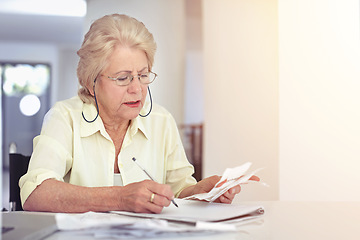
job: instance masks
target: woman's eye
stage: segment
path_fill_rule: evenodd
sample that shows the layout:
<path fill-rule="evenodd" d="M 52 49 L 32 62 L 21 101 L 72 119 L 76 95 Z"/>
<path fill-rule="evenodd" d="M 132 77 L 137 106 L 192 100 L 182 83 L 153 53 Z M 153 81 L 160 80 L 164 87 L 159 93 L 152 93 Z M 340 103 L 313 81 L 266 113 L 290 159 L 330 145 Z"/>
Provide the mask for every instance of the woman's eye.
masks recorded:
<path fill-rule="evenodd" d="M 127 80 L 128 77 L 126 76 L 121 76 L 116 79 L 119 81 L 123 81 Z"/>
<path fill-rule="evenodd" d="M 148 73 L 144 73 L 139 76 L 142 78 L 146 78 L 150 75 Z"/>

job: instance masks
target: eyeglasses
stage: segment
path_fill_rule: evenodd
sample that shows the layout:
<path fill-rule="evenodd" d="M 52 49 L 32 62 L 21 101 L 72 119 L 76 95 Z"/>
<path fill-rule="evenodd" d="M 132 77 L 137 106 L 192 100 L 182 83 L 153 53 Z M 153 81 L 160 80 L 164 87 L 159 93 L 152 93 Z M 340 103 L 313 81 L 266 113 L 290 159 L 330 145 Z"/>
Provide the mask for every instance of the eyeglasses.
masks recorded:
<path fill-rule="evenodd" d="M 149 84 L 153 82 L 157 76 L 157 74 L 150 71 L 149 72 L 143 73 L 141 73 L 136 76 L 134 76 L 129 73 L 125 74 L 121 74 L 115 77 L 110 77 L 108 76 L 109 79 L 114 80 L 117 85 L 121 86 L 125 86 L 129 85 L 134 78 L 135 77 L 137 77 L 142 84 Z"/>

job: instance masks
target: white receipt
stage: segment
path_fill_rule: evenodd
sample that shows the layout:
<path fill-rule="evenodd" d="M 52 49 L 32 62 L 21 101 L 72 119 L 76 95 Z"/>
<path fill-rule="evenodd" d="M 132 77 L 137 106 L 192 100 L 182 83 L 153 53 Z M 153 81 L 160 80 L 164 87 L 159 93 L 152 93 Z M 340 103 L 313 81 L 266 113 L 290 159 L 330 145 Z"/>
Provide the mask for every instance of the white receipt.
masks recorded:
<path fill-rule="evenodd" d="M 227 168 L 224 172 L 221 178 L 218 183 L 216 183 L 212 190 L 211 190 L 207 193 L 203 193 L 197 194 L 184 198 L 185 199 L 194 199 L 203 200 L 207 201 L 212 202 L 214 201 L 231 188 L 237 185 L 251 182 L 255 182 L 256 181 L 249 180 L 254 174 L 262 169 L 258 169 L 250 173 L 246 174 L 245 174 L 249 169 L 251 165 L 250 161 L 240 166 L 233 168 Z M 267 186 L 266 182 L 265 183 L 260 183 L 266 186 Z M 217 186 L 221 183 L 223 183 L 221 186 Z"/>

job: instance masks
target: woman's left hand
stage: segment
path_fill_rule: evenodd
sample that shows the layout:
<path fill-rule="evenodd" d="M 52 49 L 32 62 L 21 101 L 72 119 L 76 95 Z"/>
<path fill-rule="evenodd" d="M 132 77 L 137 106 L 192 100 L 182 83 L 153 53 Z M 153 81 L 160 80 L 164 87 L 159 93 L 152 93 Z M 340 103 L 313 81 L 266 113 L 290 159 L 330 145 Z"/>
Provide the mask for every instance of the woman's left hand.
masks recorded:
<path fill-rule="evenodd" d="M 240 185 L 237 185 L 231 188 L 222 195 L 217 199 L 214 201 L 217 202 L 231 204 L 233 200 L 236 195 L 236 194 L 240 193 L 241 189 Z M 225 182 L 225 181 L 221 183 L 216 187 L 221 187 Z"/>
<path fill-rule="evenodd" d="M 191 193 L 185 190 L 191 190 L 189 189 L 185 189 L 180 195 L 180 197 L 186 197 L 185 195 L 189 196 L 192 195 L 202 193 L 206 193 L 210 191 L 215 185 L 216 183 L 220 181 L 221 177 L 219 176 L 214 175 L 214 176 L 209 177 L 202 180 L 197 183 L 196 185 L 192 186 Z M 236 185 L 227 191 L 214 201 L 215 202 L 222 203 L 231 204 L 236 194 L 240 193 L 241 189 L 240 185 Z M 260 181 L 259 177 L 255 176 L 253 176 L 249 179 L 255 181 Z M 219 187 L 226 182 L 224 181 L 224 182 L 219 184 L 217 187 Z"/>
<path fill-rule="evenodd" d="M 241 189 L 241 186 L 239 185 L 237 185 L 231 188 L 222 195 L 217 199 L 216 198 L 215 202 L 226 203 L 231 204 L 233 200 L 236 195 L 236 194 L 240 193 Z M 256 181 L 260 181 L 260 178 L 256 176 L 251 176 L 249 180 Z M 222 181 L 217 187 L 221 187 L 226 181 Z"/>
<path fill-rule="evenodd" d="M 214 187 L 216 183 L 220 181 L 221 177 L 219 176 L 214 175 L 214 176 L 209 177 L 202 180 L 197 184 L 198 186 L 196 187 L 198 192 L 194 194 L 208 192 Z M 237 185 L 231 188 L 218 198 L 214 201 L 214 202 L 231 204 L 236 194 L 240 193 L 241 189 L 240 185 Z M 220 183 L 217 187 L 219 187 L 225 183 L 224 181 L 224 183 Z"/>

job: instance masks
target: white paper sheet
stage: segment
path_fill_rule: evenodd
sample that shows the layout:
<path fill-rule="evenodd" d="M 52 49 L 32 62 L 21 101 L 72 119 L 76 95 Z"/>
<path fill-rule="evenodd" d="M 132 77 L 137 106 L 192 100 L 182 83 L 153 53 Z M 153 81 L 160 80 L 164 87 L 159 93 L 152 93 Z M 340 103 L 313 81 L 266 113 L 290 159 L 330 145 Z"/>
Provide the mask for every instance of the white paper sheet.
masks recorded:
<path fill-rule="evenodd" d="M 55 215 L 56 222 L 59 230 L 76 230 L 89 228 L 94 227 L 106 227 L 114 225 L 123 225 L 134 224 L 139 221 L 137 219 L 133 219 L 119 216 L 114 214 L 106 213 L 87 212 L 82 214 L 73 214 L 59 213 Z"/>
<path fill-rule="evenodd" d="M 207 201 L 212 202 L 214 201 L 231 188 L 237 185 L 250 183 L 251 182 L 255 183 L 258 181 L 253 181 L 249 180 L 254 174 L 262 169 L 258 169 L 250 173 L 246 174 L 246 173 L 249 169 L 251 165 L 250 161 L 246 163 L 240 166 L 233 168 L 227 168 L 224 172 L 221 178 L 218 183 L 214 186 L 212 190 L 207 193 L 196 194 L 185 198 L 183 199 L 194 199 L 203 200 Z M 263 186 L 267 186 L 267 184 L 262 182 L 258 183 L 265 185 Z M 221 183 L 224 182 L 225 180 L 225 183 L 220 186 L 217 186 Z"/>

